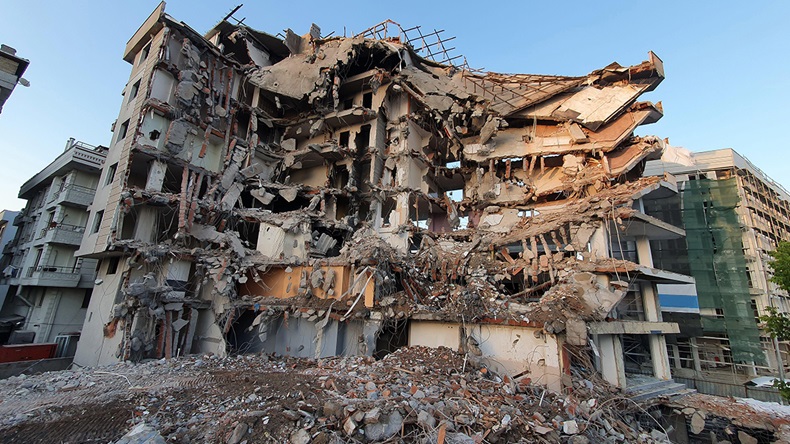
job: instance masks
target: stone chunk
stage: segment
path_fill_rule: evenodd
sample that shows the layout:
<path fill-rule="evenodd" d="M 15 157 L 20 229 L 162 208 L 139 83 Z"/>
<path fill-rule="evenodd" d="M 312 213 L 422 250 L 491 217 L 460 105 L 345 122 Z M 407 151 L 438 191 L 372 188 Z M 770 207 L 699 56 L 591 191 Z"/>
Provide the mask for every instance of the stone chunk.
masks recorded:
<path fill-rule="evenodd" d="M 702 432 L 705 426 L 705 421 L 703 417 L 699 412 L 696 412 L 692 415 L 690 427 L 690 431 L 694 434 L 698 434 Z"/>

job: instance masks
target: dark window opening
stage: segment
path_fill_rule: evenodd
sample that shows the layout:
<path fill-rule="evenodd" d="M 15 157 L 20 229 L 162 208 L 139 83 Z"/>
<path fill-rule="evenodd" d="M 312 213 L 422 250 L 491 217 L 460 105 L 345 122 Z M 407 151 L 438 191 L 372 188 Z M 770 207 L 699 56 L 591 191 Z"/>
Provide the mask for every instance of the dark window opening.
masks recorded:
<path fill-rule="evenodd" d="M 350 201 L 348 197 L 342 196 L 336 196 L 335 199 L 336 206 L 335 211 L 335 220 L 341 220 L 346 217 L 349 213 L 350 207 Z"/>
<path fill-rule="evenodd" d="M 353 100 L 354 99 L 351 98 L 347 99 L 342 102 L 342 106 L 341 110 L 348 110 L 352 108 L 353 106 Z"/>
<path fill-rule="evenodd" d="M 381 211 L 382 225 L 387 226 L 389 225 L 390 217 L 391 213 L 396 210 L 397 206 L 396 199 L 390 198 L 385 200 L 385 201 L 381 203 Z"/>
<path fill-rule="evenodd" d="M 113 182 L 117 169 L 117 163 L 114 163 L 108 167 L 105 183 L 105 185 L 109 185 Z"/>
<path fill-rule="evenodd" d="M 119 256 L 115 256 L 110 259 L 108 263 L 107 270 L 106 274 L 111 275 L 109 274 L 114 274 L 118 271 L 117 270 L 120 260 Z"/>
<path fill-rule="evenodd" d="M 347 167 L 342 165 L 335 165 L 334 169 L 335 169 L 334 173 L 332 177 L 332 185 L 334 188 L 341 189 L 345 187 L 348 183 L 350 176 L 350 174 Z"/>
<path fill-rule="evenodd" d="M 370 146 L 370 141 L 371 125 L 363 125 L 360 130 L 355 139 L 355 147 L 357 150 L 359 152 L 366 149 Z"/>
<path fill-rule="evenodd" d="M 345 131 L 340 133 L 339 140 L 339 146 L 344 147 L 348 147 L 349 145 L 350 137 L 350 133 L 347 131 Z"/>
<path fill-rule="evenodd" d="M 366 201 L 361 203 L 358 210 L 359 220 L 364 221 L 369 219 L 370 215 L 370 203 Z"/>
<path fill-rule="evenodd" d="M 92 294 L 93 290 L 91 287 L 90 289 L 86 289 L 84 296 L 82 301 L 81 308 L 86 309 L 88 308 Z"/>
<path fill-rule="evenodd" d="M 314 228 L 312 235 L 312 240 L 311 255 L 317 257 L 336 257 L 340 255 L 340 249 L 342 248 L 344 241 L 343 232 L 321 227 Z"/>
<path fill-rule="evenodd" d="M 243 242 L 246 242 L 249 248 L 256 248 L 258 240 L 260 229 L 260 223 L 256 222 L 248 222 L 243 220 L 239 220 L 234 226 L 234 230 L 238 232 L 240 237 Z"/>
<path fill-rule="evenodd" d="M 151 47 L 151 43 L 149 43 L 142 49 L 139 63 L 141 63 L 147 59 L 149 55 Z"/>
<path fill-rule="evenodd" d="M 95 213 L 94 220 L 92 231 L 93 234 L 98 233 L 99 229 L 100 229 L 103 217 L 104 211 L 105 210 L 101 210 Z"/>
<path fill-rule="evenodd" d="M 156 130 L 152 130 L 149 134 L 149 138 L 153 141 L 157 140 L 161 134 L 160 131 Z"/>
<path fill-rule="evenodd" d="M 376 345 L 373 357 L 378 360 L 399 349 L 408 345 L 408 323 L 406 319 L 400 320 L 390 320 L 383 322 L 381 330 L 377 331 Z"/>
<path fill-rule="evenodd" d="M 363 99 L 362 106 L 366 108 L 372 108 L 372 101 L 373 95 L 372 91 L 367 93 L 363 94 Z"/>
<path fill-rule="evenodd" d="M 267 337 L 261 332 L 266 330 L 267 325 L 261 324 L 255 328 L 252 324 L 259 314 L 259 313 L 253 310 L 247 309 L 240 313 L 236 312 L 237 316 L 227 333 L 225 337 L 231 354 L 255 353 L 264 351 L 264 344 L 261 340 L 261 337 Z M 272 321 L 272 327 L 277 326 L 281 323 L 279 319 Z"/>
<path fill-rule="evenodd" d="M 279 213 L 303 209 L 310 205 L 310 199 L 300 196 L 298 196 L 291 202 L 286 201 L 285 199 L 278 195 L 277 195 L 271 204 L 270 209 L 275 213 Z"/>
<path fill-rule="evenodd" d="M 122 123 L 118 131 L 118 137 L 116 141 L 117 142 L 124 139 L 127 135 L 130 120 L 126 120 L 126 121 Z"/>
<path fill-rule="evenodd" d="M 130 103 L 133 99 L 137 97 L 139 90 L 141 82 L 141 80 L 139 80 L 133 84 L 130 90 L 130 92 L 128 102 Z"/>
<path fill-rule="evenodd" d="M 239 110 L 236 114 L 236 136 L 246 141 L 248 134 L 248 129 L 250 121 L 251 116 L 249 112 L 245 110 Z"/>

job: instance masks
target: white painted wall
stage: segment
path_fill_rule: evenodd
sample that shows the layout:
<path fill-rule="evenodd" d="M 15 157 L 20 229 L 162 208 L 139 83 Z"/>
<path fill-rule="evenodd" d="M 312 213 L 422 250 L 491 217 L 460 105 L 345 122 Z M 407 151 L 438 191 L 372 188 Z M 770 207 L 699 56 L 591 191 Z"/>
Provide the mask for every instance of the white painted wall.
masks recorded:
<path fill-rule="evenodd" d="M 496 372 L 512 376 L 523 375 L 530 378 L 533 383 L 547 386 L 550 390 L 561 391 L 561 341 L 555 336 L 544 335 L 534 336 L 541 329 L 522 327 L 475 324 L 466 326 L 467 336 L 473 337 L 478 343 L 484 362 Z M 409 346 L 417 345 L 435 347 L 441 345 L 456 349 L 459 345 L 461 324 L 424 321 L 411 321 L 409 329 Z"/>

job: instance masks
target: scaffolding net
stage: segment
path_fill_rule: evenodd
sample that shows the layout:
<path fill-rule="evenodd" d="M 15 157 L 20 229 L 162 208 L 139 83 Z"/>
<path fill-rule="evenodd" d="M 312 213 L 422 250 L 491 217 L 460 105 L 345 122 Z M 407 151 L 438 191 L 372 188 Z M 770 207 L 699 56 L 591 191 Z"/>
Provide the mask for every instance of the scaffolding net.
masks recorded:
<path fill-rule="evenodd" d="M 760 336 L 752 307 L 747 276 L 747 262 L 743 251 L 742 230 L 736 210 L 740 200 L 736 178 L 714 180 L 704 179 L 686 181 L 682 192 L 683 214 L 691 275 L 695 278 L 699 304 L 702 314 L 703 331 L 728 335 L 733 360 L 738 363 L 765 364 L 765 357 L 761 347 Z"/>

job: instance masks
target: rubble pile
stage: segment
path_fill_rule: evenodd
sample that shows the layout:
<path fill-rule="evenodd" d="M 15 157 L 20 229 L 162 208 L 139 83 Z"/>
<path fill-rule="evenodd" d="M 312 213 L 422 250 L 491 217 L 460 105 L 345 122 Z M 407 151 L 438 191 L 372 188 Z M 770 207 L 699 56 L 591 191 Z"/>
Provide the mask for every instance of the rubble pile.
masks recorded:
<path fill-rule="evenodd" d="M 316 443 L 369 442 L 438 442 L 449 443 L 514 442 L 667 442 L 659 432 L 641 429 L 626 400 L 607 384 L 578 377 L 564 396 L 499 375 L 447 348 L 406 347 L 377 361 L 367 357 L 339 357 L 314 360 L 253 354 L 224 358 L 207 356 L 172 359 L 15 377 L 0 382 L 0 433 L 7 442 L 35 442 L 50 436 L 63 443 L 82 442 L 90 437 L 126 443 L 139 443 L 158 435 L 164 443 L 211 442 L 232 444 L 266 442 Z M 67 423 L 76 425 L 72 435 L 65 434 L 60 425 Z"/>

